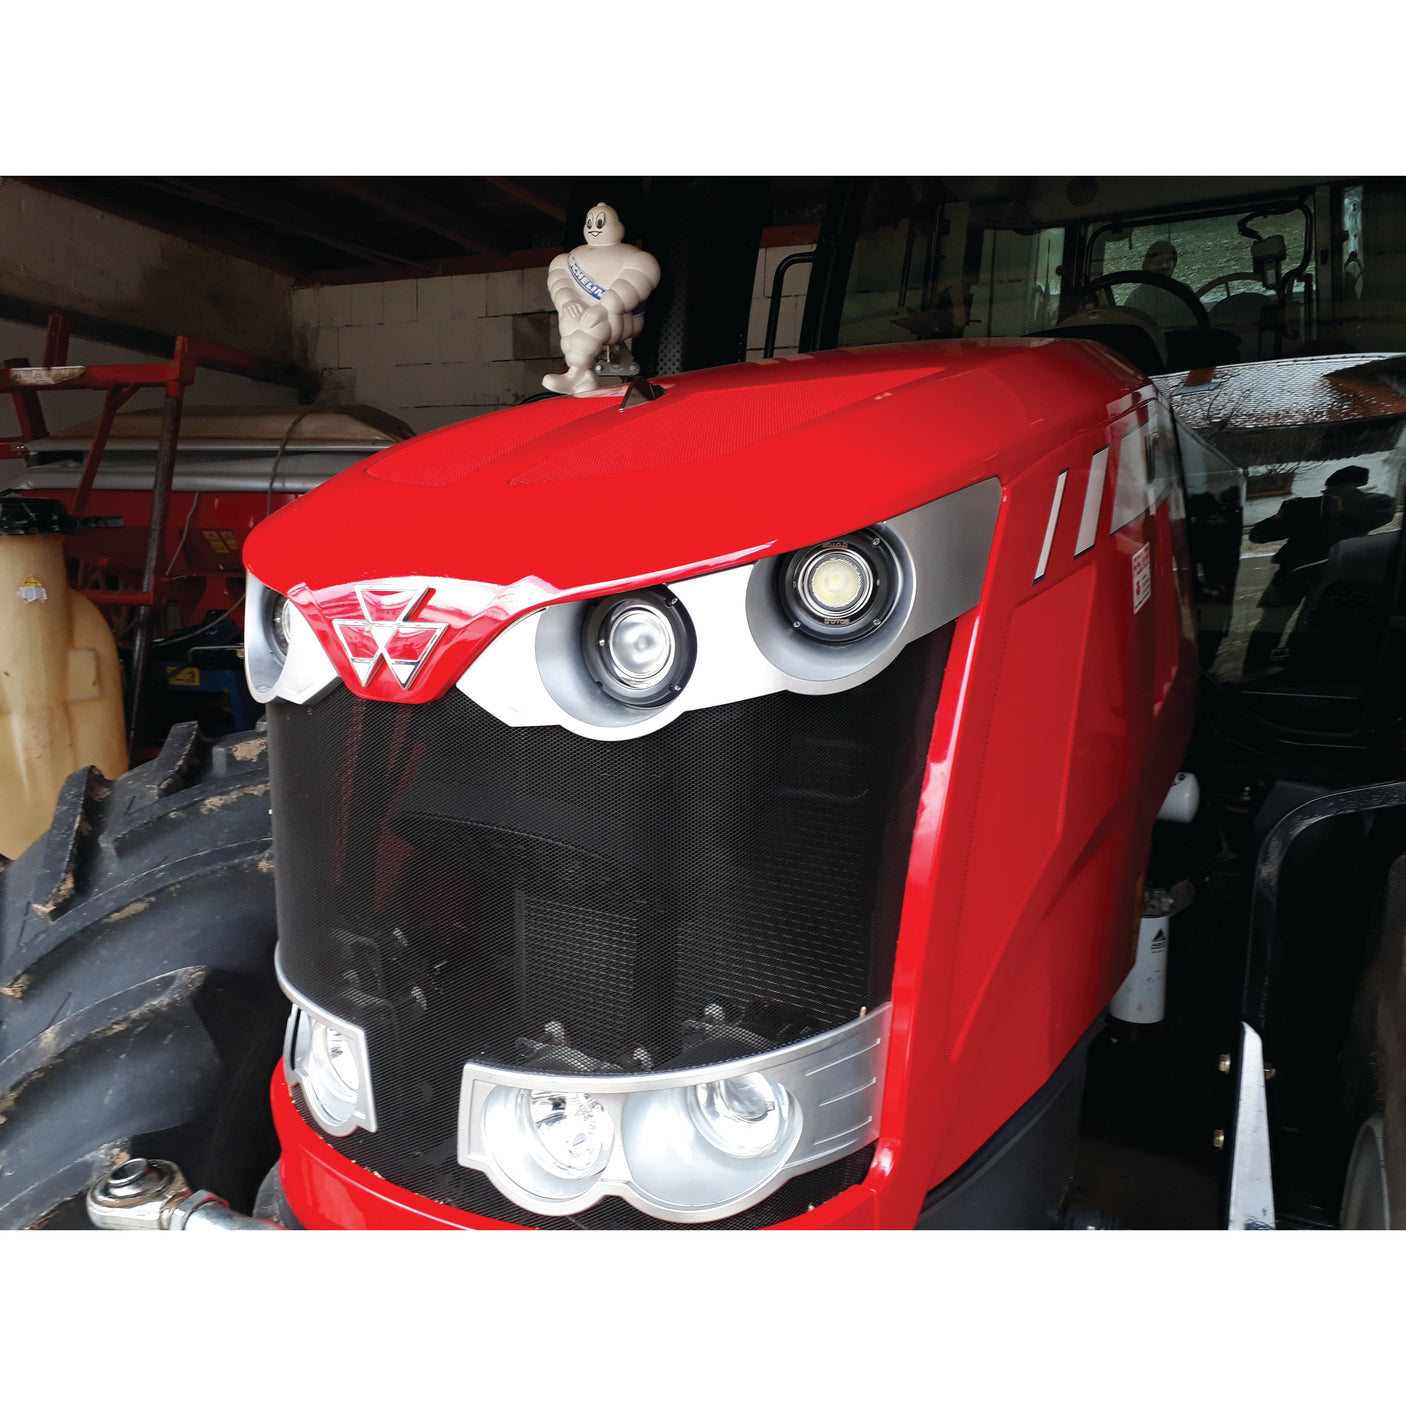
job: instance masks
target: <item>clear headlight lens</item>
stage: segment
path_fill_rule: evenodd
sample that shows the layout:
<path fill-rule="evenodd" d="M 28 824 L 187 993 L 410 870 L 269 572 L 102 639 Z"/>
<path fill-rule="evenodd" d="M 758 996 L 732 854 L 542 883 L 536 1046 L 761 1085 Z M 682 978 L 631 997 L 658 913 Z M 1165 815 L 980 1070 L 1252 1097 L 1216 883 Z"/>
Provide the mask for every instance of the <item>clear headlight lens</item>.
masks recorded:
<path fill-rule="evenodd" d="M 605 649 L 610 665 L 618 680 L 627 686 L 650 688 L 667 672 L 676 650 L 672 627 L 662 612 L 650 605 L 626 605 L 612 615 L 606 624 Z"/>
<path fill-rule="evenodd" d="M 572 1179 L 588 1178 L 600 1171 L 609 1158 L 615 1135 L 614 1124 L 603 1104 L 588 1094 L 522 1090 L 518 1099 L 518 1117 L 528 1135 L 532 1155 L 541 1167 L 556 1176 Z"/>
<path fill-rule="evenodd" d="M 347 1035 L 320 1022 L 314 1022 L 310 1049 L 310 1071 L 327 1091 L 339 1099 L 354 1103 L 360 1082 L 354 1053 Z"/>
<path fill-rule="evenodd" d="M 316 1016 L 304 1012 L 299 1018 L 305 1025 L 295 1057 L 306 1093 L 313 1110 L 330 1130 L 341 1129 L 356 1117 L 362 1090 L 363 1076 L 357 1046 L 352 1036 Z"/>
<path fill-rule="evenodd" d="M 462 1070 L 456 1151 L 459 1166 L 481 1170 L 513 1203 L 537 1213 L 566 1216 L 615 1195 L 657 1219 L 688 1224 L 720 1219 L 756 1204 L 788 1178 L 842 1158 L 877 1137 L 890 1012 L 886 1004 L 843 1026 L 778 1050 L 677 1070 L 551 1072 L 507 1069 L 470 1062 Z"/>
<path fill-rule="evenodd" d="M 751 1073 L 696 1086 L 689 1092 L 690 1109 L 696 1128 L 720 1151 L 739 1158 L 759 1157 L 775 1151 L 785 1139 L 790 1127 L 790 1099 L 785 1089 L 761 1073 Z"/>
<path fill-rule="evenodd" d="M 634 707 L 657 706 L 667 702 L 682 689 L 692 668 L 694 655 L 692 627 L 678 600 L 665 590 L 648 590 L 607 598 L 592 605 L 584 619 L 582 645 L 587 670 L 606 696 Z"/>

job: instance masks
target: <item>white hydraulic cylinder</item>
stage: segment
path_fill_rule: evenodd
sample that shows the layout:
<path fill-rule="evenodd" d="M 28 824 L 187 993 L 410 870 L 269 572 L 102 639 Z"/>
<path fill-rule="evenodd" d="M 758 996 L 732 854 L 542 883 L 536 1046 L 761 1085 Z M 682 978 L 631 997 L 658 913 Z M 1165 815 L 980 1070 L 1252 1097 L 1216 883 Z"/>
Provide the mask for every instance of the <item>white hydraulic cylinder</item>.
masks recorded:
<path fill-rule="evenodd" d="M 1150 890 L 1145 897 L 1144 915 L 1140 921 L 1136 957 L 1133 967 L 1110 1002 L 1110 1013 L 1118 1019 L 1134 1024 L 1155 1024 L 1165 1018 L 1170 918 L 1175 903 L 1171 893 L 1163 890 Z"/>

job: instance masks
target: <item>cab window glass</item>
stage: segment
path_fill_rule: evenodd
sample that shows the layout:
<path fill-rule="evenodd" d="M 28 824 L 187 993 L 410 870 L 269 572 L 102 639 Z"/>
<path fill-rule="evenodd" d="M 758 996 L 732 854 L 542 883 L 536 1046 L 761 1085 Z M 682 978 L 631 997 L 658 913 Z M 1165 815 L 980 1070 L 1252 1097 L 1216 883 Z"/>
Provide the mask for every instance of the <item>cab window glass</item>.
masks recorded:
<path fill-rule="evenodd" d="M 853 346 L 935 338 L 1027 335 L 1053 326 L 1058 320 L 1064 240 L 1063 227 L 1030 232 L 987 228 L 976 245 L 967 203 L 946 198 L 940 183 L 928 178 L 885 177 L 873 181 L 848 275 L 838 346 Z"/>
<path fill-rule="evenodd" d="M 1306 337 L 1305 312 L 1313 272 L 1311 259 L 1304 259 L 1308 222 L 1301 208 L 1267 214 L 1232 212 L 1206 217 L 1105 228 L 1095 232 L 1090 252 L 1091 276 L 1126 275 L 1126 280 L 1114 280 L 1106 290 L 1106 300 L 1145 316 L 1164 330 L 1193 328 L 1198 324 L 1196 305 L 1204 309 L 1211 327 L 1233 334 L 1238 360 L 1297 355 Z M 1178 290 L 1139 276 L 1145 274 L 1172 281 Z"/>
<path fill-rule="evenodd" d="M 1193 560 L 1201 663 L 1215 681 L 1240 695 L 1255 712 L 1277 722 L 1318 732 L 1350 732 L 1359 721 L 1379 666 L 1400 583 L 1403 469 L 1406 465 L 1406 399 L 1394 392 L 1390 360 L 1379 375 L 1347 356 L 1298 369 L 1248 368 L 1206 391 L 1172 393 L 1185 484 L 1189 544 Z M 1271 379 L 1281 407 L 1273 419 L 1259 416 L 1240 389 L 1251 374 Z M 1332 394 L 1343 407 L 1353 399 L 1398 413 L 1359 419 L 1325 420 L 1322 409 Z"/>

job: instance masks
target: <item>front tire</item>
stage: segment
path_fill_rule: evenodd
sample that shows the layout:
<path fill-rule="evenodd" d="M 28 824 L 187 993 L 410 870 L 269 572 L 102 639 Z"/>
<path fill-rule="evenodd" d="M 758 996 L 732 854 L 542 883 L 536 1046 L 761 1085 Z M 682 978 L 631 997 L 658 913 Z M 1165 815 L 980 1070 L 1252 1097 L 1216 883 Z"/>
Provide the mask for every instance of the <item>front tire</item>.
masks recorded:
<path fill-rule="evenodd" d="M 86 1228 L 83 1195 L 90 1184 L 130 1156 L 157 1156 L 179 1162 L 193 1186 L 206 1186 L 246 1211 L 277 1150 L 266 1094 L 288 1008 L 274 979 L 272 955 L 276 934 L 265 735 L 255 731 L 209 743 L 192 722 L 174 728 L 158 758 L 109 783 L 91 768 L 66 780 L 49 831 L 0 872 L 0 1228 Z"/>

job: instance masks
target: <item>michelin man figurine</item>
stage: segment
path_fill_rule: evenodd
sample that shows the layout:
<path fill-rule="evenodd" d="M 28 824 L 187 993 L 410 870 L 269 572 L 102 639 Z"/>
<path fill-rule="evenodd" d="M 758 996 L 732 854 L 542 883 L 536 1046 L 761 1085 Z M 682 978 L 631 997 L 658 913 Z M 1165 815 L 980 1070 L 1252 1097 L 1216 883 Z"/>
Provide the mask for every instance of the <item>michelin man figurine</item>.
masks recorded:
<path fill-rule="evenodd" d="M 600 387 L 596 372 L 601 361 L 642 329 L 645 301 L 658 285 L 661 270 L 654 256 L 621 241 L 625 230 L 614 208 L 598 203 L 587 214 L 584 227 L 585 243 L 569 253 L 557 256 L 549 266 L 548 289 L 559 318 L 560 345 L 568 371 L 543 377 L 542 385 L 549 391 L 579 396 Z M 616 374 L 629 374 L 637 369 L 623 363 Z M 613 359 L 606 360 L 607 374 L 616 370 Z"/>

